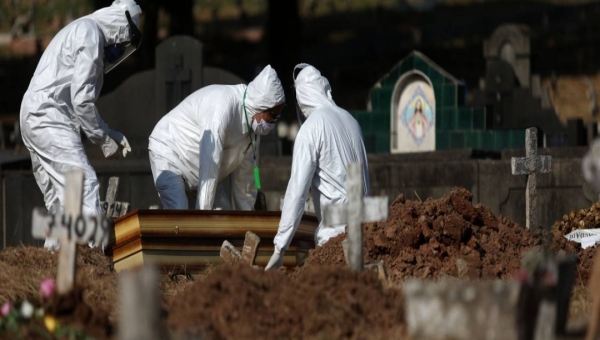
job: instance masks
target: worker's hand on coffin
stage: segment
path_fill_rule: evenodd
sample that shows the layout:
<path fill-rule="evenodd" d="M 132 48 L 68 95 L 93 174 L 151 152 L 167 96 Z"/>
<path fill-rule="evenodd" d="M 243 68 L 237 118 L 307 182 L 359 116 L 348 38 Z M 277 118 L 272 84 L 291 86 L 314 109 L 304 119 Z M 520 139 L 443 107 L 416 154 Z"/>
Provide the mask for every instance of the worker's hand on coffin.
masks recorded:
<path fill-rule="evenodd" d="M 131 148 L 125 136 L 121 133 L 117 131 L 113 130 L 109 130 L 108 136 L 111 138 L 117 143 L 121 146 L 121 152 L 123 157 L 126 157 L 127 153 L 131 153 Z"/>
<path fill-rule="evenodd" d="M 275 250 L 268 263 L 266 267 L 265 266 L 265 271 L 271 270 L 275 270 L 281 267 L 283 264 L 284 251 L 280 251 L 276 246 Z"/>

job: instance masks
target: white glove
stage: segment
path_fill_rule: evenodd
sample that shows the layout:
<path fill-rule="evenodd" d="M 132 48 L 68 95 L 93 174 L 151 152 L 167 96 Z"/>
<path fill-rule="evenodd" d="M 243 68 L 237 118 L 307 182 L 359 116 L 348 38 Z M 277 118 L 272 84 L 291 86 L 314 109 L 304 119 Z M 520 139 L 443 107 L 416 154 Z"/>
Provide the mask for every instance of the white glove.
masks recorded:
<path fill-rule="evenodd" d="M 108 158 L 114 155 L 115 155 L 119 148 L 116 142 L 112 138 L 107 135 L 105 139 L 105 140 L 101 146 L 105 158 Z"/>
<path fill-rule="evenodd" d="M 284 251 L 280 251 L 276 246 L 275 250 L 268 263 L 266 267 L 265 266 L 265 271 L 271 270 L 275 270 L 282 266 L 283 265 L 283 261 Z"/>
<path fill-rule="evenodd" d="M 126 157 L 127 153 L 131 152 L 131 148 L 125 136 L 121 133 L 117 131 L 113 130 L 109 130 L 108 134 L 110 138 L 111 138 L 115 141 L 122 146 L 122 153 L 123 157 Z"/>

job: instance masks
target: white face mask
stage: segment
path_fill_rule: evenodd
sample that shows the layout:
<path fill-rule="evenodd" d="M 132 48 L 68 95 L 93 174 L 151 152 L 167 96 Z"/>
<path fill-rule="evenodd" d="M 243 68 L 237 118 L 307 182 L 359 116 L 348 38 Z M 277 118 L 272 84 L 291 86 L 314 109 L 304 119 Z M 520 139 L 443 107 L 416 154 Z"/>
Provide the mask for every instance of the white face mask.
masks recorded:
<path fill-rule="evenodd" d="M 253 130 L 256 134 L 261 135 L 266 135 L 275 127 L 275 123 L 268 123 L 263 118 L 259 124 L 256 120 L 253 120 L 252 127 Z"/>

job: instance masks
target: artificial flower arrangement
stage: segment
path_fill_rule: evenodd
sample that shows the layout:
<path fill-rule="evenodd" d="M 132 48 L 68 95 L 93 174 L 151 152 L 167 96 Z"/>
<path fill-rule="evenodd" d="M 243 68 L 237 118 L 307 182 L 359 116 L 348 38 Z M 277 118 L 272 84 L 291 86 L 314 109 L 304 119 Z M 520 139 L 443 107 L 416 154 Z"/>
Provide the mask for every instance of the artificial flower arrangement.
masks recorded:
<path fill-rule="evenodd" d="M 5 302 L 0 308 L 0 338 L 8 337 L 18 339 L 26 337 L 31 337 L 44 339 L 92 340 L 92 338 L 79 329 L 65 325 L 61 325 L 53 315 L 45 314 L 42 306 L 36 306 L 26 299 L 17 303 Z M 41 282 L 39 291 L 43 300 L 48 301 L 55 294 L 56 288 L 55 281 L 51 278 L 46 278 Z"/>

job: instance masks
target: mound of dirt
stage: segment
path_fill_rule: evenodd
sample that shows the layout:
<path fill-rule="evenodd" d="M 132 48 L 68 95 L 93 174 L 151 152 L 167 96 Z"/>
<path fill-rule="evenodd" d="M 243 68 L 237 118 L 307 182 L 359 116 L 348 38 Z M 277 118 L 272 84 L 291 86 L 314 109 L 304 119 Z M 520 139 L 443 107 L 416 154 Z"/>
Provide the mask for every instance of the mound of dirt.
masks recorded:
<path fill-rule="evenodd" d="M 600 228 L 600 202 L 596 202 L 589 208 L 580 210 L 576 212 L 572 211 L 568 214 L 563 216 L 562 220 L 554 222 L 553 230 L 557 230 L 566 235 L 567 234 L 574 230 L 581 229 L 589 229 Z"/>
<path fill-rule="evenodd" d="M 426 201 L 406 200 L 402 194 L 391 204 L 388 221 L 365 224 L 364 229 L 365 247 L 364 251 L 366 264 L 384 259 L 391 280 L 400 280 L 408 277 L 425 278 L 436 278 L 444 275 L 473 278 L 507 278 L 519 267 L 521 254 L 539 244 L 540 240 L 539 233 L 529 232 L 507 218 L 494 216 L 486 206 L 472 204 L 472 195 L 468 190 L 461 188 L 454 188 L 449 194 L 439 199 L 427 199 Z M 341 235 L 331 240 L 327 244 L 312 251 L 306 263 L 306 268 L 318 265 L 346 265 L 341 244 L 346 235 Z"/>
<path fill-rule="evenodd" d="M 323 267 L 308 268 L 295 279 L 280 272 L 267 272 L 242 265 L 221 267 L 215 270 L 204 280 L 196 282 L 179 294 L 170 299 L 167 327 L 179 336 L 204 336 L 211 339 L 250 339 L 254 338 L 269 339 L 400 339 L 405 337 L 401 292 L 393 288 L 386 289 L 372 272 L 355 273 L 345 268 Z"/>

